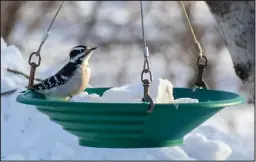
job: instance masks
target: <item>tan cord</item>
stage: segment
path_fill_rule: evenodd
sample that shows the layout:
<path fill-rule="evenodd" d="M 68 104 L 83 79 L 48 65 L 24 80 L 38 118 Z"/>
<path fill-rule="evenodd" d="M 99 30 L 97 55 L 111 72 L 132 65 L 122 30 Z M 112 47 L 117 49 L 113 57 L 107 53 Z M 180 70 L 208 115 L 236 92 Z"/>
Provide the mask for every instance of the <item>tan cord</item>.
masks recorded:
<path fill-rule="evenodd" d="M 199 56 L 202 57 L 203 55 L 203 50 L 202 50 L 200 42 L 198 41 L 195 34 L 189 18 L 184 5 L 183 1 L 180 1 L 183 8 L 184 13 L 186 17 L 187 21 L 191 31 L 191 33 L 194 39 L 196 45 L 197 45 L 199 52 Z"/>

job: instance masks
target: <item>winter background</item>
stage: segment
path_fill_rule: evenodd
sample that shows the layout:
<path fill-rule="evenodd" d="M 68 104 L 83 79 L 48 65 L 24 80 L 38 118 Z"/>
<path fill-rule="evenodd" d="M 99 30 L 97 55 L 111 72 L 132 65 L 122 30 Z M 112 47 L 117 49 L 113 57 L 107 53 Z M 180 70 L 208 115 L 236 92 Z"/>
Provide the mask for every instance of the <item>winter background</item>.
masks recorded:
<path fill-rule="evenodd" d="M 7 1 L 1 1 L 1 160 L 118 160 L 236 160 L 254 160 L 254 68 L 255 55 L 254 26 L 255 17 L 254 1 L 226 2 L 207 2 L 209 6 L 203 1 L 184 2 L 197 35 L 209 62 L 204 78 L 210 88 L 230 91 L 238 93 L 247 98 L 246 104 L 224 109 L 187 135 L 184 144 L 178 147 L 146 149 L 107 149 L 83 147 L 78 145 L 76 137 L 66 132 L 58 125 L 50 121 L 48 117 L 38 112 L 34 106 L 29 106 L 17 103 L 16 98 L 28 83 L 27 77 L 8 71 L 10 69 L 29 74 L 29 66 L 27 62 L 30 53 L 36 51 L 43 35 L 47 28 L 60 3 L 55 1 L 34 2 L 22 1 L 15 2 Z M 91 1 L 71 2 L 66 1 L 53 26 L 50 35 L 41 52 L 42 62 L 36 73 L 36 77 L 43 79 L 55 73 L 67 62 L 69 50 L 75 45 L 82 44 L 99 47 L 91 59 L 92 75 L 90 83 L 93 87 L 108 86 L 118 86 L 126 84 L 139 82 L 143 62 L 141 25 L 139 1 L 126 2 L 122 1 L 103 1 L 95 2 Z M 150 53 L 149 59 L 152 72 L 155 78 L 169 79 L 177 87 L 191 87 L 195 81 L 196 69 L 195 65 L 198 53 L 195 47 L 182 10 L 180 3 L 175 1 L 163 2 L 144 2 L 145 33 Z"/>

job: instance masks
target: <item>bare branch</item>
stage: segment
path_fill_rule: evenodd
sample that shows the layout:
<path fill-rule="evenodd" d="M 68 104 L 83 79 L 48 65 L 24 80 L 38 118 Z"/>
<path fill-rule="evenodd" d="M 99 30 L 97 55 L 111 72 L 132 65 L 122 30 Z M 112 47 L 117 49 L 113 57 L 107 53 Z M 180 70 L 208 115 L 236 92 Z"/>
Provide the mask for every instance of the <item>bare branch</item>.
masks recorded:
<path fill-rule="evenodd" d="M 28 79 L 30 78 L 29 75 L 28 75 L 24 73 L 13 69 L 7 68 L 7 71 L 15 74 L 21 75 Z M 35 80 L 40 82 L 44 80 L 37 78 L 35 78 L 35 79 Z"/>

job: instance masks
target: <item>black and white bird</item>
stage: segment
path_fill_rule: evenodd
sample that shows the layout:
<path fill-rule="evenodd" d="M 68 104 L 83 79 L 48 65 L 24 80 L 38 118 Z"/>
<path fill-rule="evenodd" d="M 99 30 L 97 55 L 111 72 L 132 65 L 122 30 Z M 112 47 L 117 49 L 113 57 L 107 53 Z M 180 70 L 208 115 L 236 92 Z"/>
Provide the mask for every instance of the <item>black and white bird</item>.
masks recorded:
<path fill-rule="evenodd" d="M 68 63 L 59 71 L 54 75 L 44 80 L 40 83 L 35 85 L 28 90 L 41 94 L 47 99 L 50 100 L 69 100 L 75 95 L 81 92 L 85 89 L 88 84 L 90 77 L 91 69 L 89 65 L 89 60 L 93 52 L 97 47 L 91 48 L 81 45 L 79 45 L 72 48 L 69 55 L 70 59 Z"/>

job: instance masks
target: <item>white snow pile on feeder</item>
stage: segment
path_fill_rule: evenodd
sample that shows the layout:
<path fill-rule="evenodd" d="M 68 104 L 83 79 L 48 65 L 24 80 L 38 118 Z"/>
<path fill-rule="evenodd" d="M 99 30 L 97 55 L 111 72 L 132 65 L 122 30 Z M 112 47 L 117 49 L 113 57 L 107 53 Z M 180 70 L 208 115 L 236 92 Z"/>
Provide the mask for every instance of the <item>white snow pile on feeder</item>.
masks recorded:
<path fill-rule="evenodd" d="M 123 85 L 123 86 L 111 88 L 104 92 L 102 96 L 100 96 L 96 94 L 88 94 L 87 92 L 83 92 L 73 97 L 71 101 L 76 102 L 107 102 L 114 103 L 135 102 L 142 102 L 141 100 L 143 97 L 143 91 L 144 91 L 142 83 L 137 83 L 135 84 Z M 173 86 L 171 82 L 169 80 L 165 79 L 157 78 L 158 79 L 153 79 L 151 84 L 150 85 L 149 90 L 149 94 L 155 103 L 196 103 L 200 102 L 196 99 L 188 98 L 180 98 L 174 99 L 173 92 Z"/>

